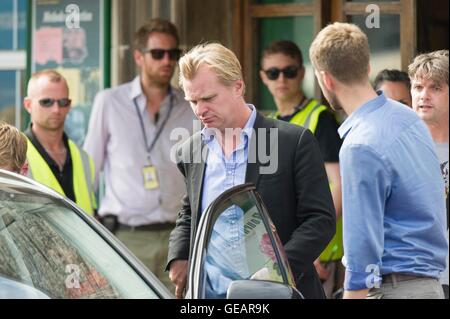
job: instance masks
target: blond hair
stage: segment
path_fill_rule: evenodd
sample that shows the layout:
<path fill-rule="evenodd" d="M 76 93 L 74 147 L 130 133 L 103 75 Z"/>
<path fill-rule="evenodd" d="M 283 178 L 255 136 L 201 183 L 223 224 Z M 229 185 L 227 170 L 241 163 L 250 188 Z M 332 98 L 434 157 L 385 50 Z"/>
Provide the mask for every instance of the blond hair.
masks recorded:
<path fill-rule="evenodd" d="M 0 168 L 10 170 L 19 173 L 26 160 L 27 146 L 27 140 L 24 134 L 22 133 L 15 127 L 3 122 L 0 122 Z"/>
<path fill-rule="evenodd" d="M 408 70 L 409 76 L 412 82 L 413 81 L 420 78 L 427 79 L 440 83 L 444 83 L 449 84 L 449 50 L 439 50 L 432 52 L 426 53 L 416 56 L 413 62 L 409 65 Z"/>
<path fill-rule="evenodd" d="M 179 62 L 180 71 L 179 82 L 181 87 L 184 80 L 187 79 L 189 80 L 195 77 L 201 65 L 206 65 L 213 70 L 222 84 L 226 86 L 230 86 L 235 82 L 239 80 L 243 81 L 242 69 L 239 60 L 233 52 L 224 46 L 218 43 L 207 43 L 198 45 L 193 48 L 181 58 Z M 245 86 L 242 94 L 245 94 Z"/>
<path fill-rule="evenodd" d="M 336 79 L 345 84 L 353 84 L 368 80 L 370 53 L 369 45 L 367 36 L 363 33 L 359 27 L 353 24 L 335 22 L 321 30 L 312 43 L 309 52 L 311 61 L 315 69 L 319 71 L 325 71 L 333 75 Z"/>
<path fill-rule="evenodd" d="M 48 78 L 50 82 L 57 82 L 55 83 L 61 82 L 61 81 L 65 83 L 67 89 L 67 93 L 69 94 L 69 90 L 67 82 L 65 78 L 58 72 L 54 70 L 50 69 L 46 69 L 33 73 L 31 76 L 28 82 L 27 91 L 27 95 L 30 96 L 35 85 L 38 80 L 43 77 L 47 77 Z"/>

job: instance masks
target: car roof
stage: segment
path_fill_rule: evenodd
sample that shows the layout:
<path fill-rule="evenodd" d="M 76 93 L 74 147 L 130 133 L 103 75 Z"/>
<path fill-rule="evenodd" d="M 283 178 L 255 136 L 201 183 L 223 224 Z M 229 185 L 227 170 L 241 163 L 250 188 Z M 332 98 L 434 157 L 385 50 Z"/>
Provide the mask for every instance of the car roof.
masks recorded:
<path fill-rule="evenodd" d="M 11 188 L 24 190 L 32 194 L 40 195 L 44 194 L 51 197 L 59 199 L 64 200 L 64 197 L 60 194 L 44 185 L 37 182 L 25 176 L 2 169 L 0 169 L 0 189 Z"/>

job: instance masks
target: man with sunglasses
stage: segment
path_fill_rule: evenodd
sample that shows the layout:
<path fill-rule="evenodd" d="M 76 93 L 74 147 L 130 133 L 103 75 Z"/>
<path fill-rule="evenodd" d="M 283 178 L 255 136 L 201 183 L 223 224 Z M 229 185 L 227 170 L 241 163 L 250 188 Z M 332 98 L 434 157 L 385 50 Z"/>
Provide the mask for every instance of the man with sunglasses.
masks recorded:
<path fill-rule="evenodd" d="M 28 139 L 27 159 L 29 167 L 28 176 L 46 185 L 77 203 L 87 213 L 93 215 L 96 208 L 94 189 L 94 180 L 95 172 L 93 162 L 89 155 L 76 145 L 64 132 L 64 124 L 66 117 L 70 110 L 71 102 L 67 82 L 61 74 L 53 70 L 43 70 L 32 75 L 28 83 L 27 96 L 24 100 L 24 106 L 31 116 L 31 123 L 25 134 Z"/>
<path fill-rule="evenodd" d="M 88 131 L 84 146 L 86 151 L 91 154 L 98 169 L 104 172 L 105 192 L 100 204 L 99 213 L 104 224 L 108 226 L 123 243 L 169 288 L 173 287 L 164 271 L 167 254 L 169 233 L 175 225 L 176 214 L 180 207 L 181 198 L 185 190 L 184 181 L 175 164 L 170 159 L 170 151 L 176 141 L 171 141 L 170 134 L 175 128 L 184 128 L 192 132 L 194 114 L 185 100 L 182 91 L 174 88 L 170 84 L 180 54 L 178 33 L 175 26 L 167 20 L 153 19 L 139 28 L 135 34 L 134 43 L 134 59 L 141 73 L 131 82 L 100 92 L 95 98 Z"/>
<path fill-rule="evenodd" d="M 315 264 L 316 269 L 324 284 L 324 288 L 327 298 L 331 298 L 332 292 L 343 286 L 343 278 L 344 270 L 340 260 L 343 256 L 341 206 L 341 188 L 339 168 L 339 151 L 342 142 L 337 132 L 338 124 L 334 116 L 327 107 L 323 105 L 316 100 L 307 98 L 302 91 L 302 84 L 305 74 L 305 69 L 303 65 L 303 57 L 300 49 L 294 42 L 286 40 L 279 40 L 271 43 L 266 47 L 262 54 L 260 75 L 263 82 L 273 96 L 278 111 L 270 115 L 271 117 L 306 127 L 315 135 L 320 147 L 329 181 L 337 217 L 337 227 L 335 236 Z"/>

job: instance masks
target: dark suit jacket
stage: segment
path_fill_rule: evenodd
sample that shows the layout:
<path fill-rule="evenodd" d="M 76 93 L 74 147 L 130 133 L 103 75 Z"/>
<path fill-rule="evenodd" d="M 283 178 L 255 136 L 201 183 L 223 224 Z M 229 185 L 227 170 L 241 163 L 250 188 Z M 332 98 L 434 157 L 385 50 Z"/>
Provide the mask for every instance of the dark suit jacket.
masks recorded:
<path fill-rule="evenodd" d="M 335 232 L 335 212 L 324 165 L 318 144 L 311 132 L 305 128 L 280 121 L 266 118 L 258 114 L 255 121 L 253 134 L 249 146 L 249 160 L 252 147 L 258 144 L 261 134 L 267 135 L 266 154 L 272 154 L 278 161 L 278 167 L 274 174 L 260 174 L 260 168 L 265 165 L 258 160 L 254 163 L 248 162 L 245 181 L 254 183 L 266 206 L 283 244 L 298 288 L 306 298 L 325 298 L 324 293 L 313 263 L 329 242 Z M 202 143 L 200 131 L 182 145 L 178 150 L 179 168 L 186 180 L 187 194 L 183 199 L 182 208 L 179 213 L 175 228 L 171 234 L 169 242 L 168 268 L 172 260 L 190 258 L 190 242 L 194 240 L 201 212 L 201 200 L 205 163 L 200 161 L 202 149 L 206 146 Z M 269 130 L 272 128 L 278 128 L 278 136 Z M 278 150 L 273 146 L 278 145 Z"/>

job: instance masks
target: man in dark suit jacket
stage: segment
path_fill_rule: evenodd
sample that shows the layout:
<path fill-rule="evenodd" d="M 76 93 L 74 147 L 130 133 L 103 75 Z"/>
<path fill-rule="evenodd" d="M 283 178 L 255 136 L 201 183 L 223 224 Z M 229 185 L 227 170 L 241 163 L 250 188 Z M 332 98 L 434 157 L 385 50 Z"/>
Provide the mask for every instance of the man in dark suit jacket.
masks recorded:
<path fill-rule="evenodd" d="M 245 171 L 245 179 L 236 183 L 253 182 L 261 196 L 277 229 L 278 234 L 284 246 L 298 288 L 306 298 L 324 298 L 324 293 L 313 263 L 329 242 L 335 231 L 335 212 L 324 166 L 319 147 L 313 135 L 309 130 L 276 120 L 268 119 L 257 113 L 254 106 L 246 104 L 243 98 L 245 88 L 239 62 L 232 52 L 219 44 L 208 44 L 195 47 L 180 60 L 180 81 L 185 91 L 186 97 L 198 118 L 202 121 L 206 129 L 216 129 L 215 137 L 224 155 L 229 158 L 241 143 L 248 143 L 248 155 Z M 170 236 L 168 262 L 169 276 L 176 287 L 176 295 L 180 298 L 185 287 L 188 264 L 191 252 L 191 244 L 194 239 L 201 213 L 206 208 L 203 200 L 205 196 L 209 198 L 214 189 L 202 187 L 206 184 L 205 173 L 208 162 L 201 154 L 210 154 L 210 144 L 205 143 L 204 137 L 201 132 L 195 134 L 178 149 L 179 169 L 186 178 L 187 192 L 174 229 Z M 254 130 L 249 141 L 229 139 L 224 129 L 243 129 L 253 121 Z M 267 146 L 264 155 L 269 154 L 269 164 L 257 156 L 260 145 Z M 259 143 L 263 138 L 267 143 Z"/>

